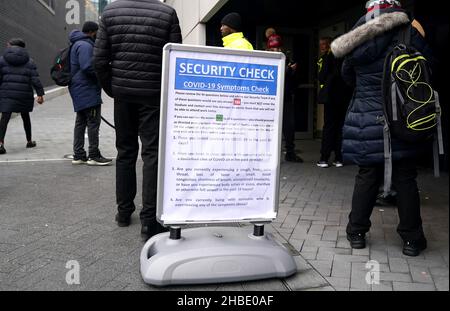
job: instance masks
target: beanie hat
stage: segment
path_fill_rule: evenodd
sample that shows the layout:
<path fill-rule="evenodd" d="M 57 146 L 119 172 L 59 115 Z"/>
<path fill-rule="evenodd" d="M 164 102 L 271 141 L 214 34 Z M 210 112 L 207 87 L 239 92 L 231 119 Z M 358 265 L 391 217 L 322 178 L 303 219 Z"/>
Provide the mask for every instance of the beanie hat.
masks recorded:
<path fill-rule="evenodd" d="M 396 0 L 369 0 L 368 2 L 367 0 L 366 7 L 367 11 L 370 12 L 376 9 L 396 8 L 401 8 L 401 4 L 400 1 Z"/>
<path fill-rule="evenodd" d="M 222 20 L 220 24 L 225 25 L 237 31 L 240 31 L 242 27 L 242 23 L 241 16 L 237 13 L 233 13 L 235 12 L 227 14 Z"/>
<path fill-rule="evenodd" d="M 267 47 L 268 49 L 275 48 L 281 48 L 282 46 L 282 40 L 281 36 L 277 35 L 278 34 L 274 34 L 270 36 L 269 37 L 267 41 Z"/>
<path fill-rule="evenodd" d="M 90 21 L 88 21 L 83 24 L 82 32 L 85 33 L 93 32 L 97 31 L 99 27 L 97 23 Z"/>

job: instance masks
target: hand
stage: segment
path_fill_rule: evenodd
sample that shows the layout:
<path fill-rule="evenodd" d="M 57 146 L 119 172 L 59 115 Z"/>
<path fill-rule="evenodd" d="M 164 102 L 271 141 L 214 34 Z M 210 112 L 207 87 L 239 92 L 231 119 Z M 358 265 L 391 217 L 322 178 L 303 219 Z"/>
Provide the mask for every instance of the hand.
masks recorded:
<path fill-rule="evenodd" d="M 43 104 L 44 102 L 44 97 L 42 96 L 37 96 L 37 103 L 39 104 Z"/>
<path fill-rule="evenodd" d="M 294 64 L 289 64 L 289 67 L 293 70 L 295 71 L 295 69 L 296 71 L 298 66 L 297 63 L 292 63 Z"/>

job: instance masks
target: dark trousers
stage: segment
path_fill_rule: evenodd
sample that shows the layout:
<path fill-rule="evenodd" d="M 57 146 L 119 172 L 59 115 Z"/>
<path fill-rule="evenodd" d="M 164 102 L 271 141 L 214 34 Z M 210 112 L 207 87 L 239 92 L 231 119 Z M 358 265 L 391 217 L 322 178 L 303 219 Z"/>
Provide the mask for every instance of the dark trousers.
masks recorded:
<path fill-rule="evenodd" d="M 289 94 L 285 94 L 286 97 L 284 102 L 283 109 L 283 121 L 282 130 L 285 141 L 285 148 L 288 153 L 295 153 L 295 108 L 294 104 L 293 95 Z"/>
<path fill-rule="evenodd" d="M 3 112 L 0 121 L 0 142 L 3 144 L 6 133 L 8 124 L 10 120 L 12 113 L 10 112 Z M 27 141 L 31 141 L 32 137 L 31 123 L 30 114 L 26 112 L 20 114 L 22 119 Z"/>
<path fill-rule="evenodd" d="M 403 240 L 417 240 L 424 236 L 420 211 L 420 200 L 419 193 L 416 181 L 417 175 L 415 160 L 411 159 L 405 159 L 393 164 L 393 172 L 392 181 L 397 193 L 397 204 L 400 221 L 397 231 Z M 379 191 L 380 186 L 383 182 L 384 172 L 384 165 L 377 166 L 360 166 L 359 173 L 356 177 L 355 185 L 352 202 L 352 210 L 349 216 L 349 223 L 347 227 L 347 233 L 367 233 L 371 225 L 370 219 Z"/>
<path fill-rule="evenodd" d="M 333 150 L 335 154 L 335 160 L 342 162 L 342 131 L 344 123 L 346 111 L 342 107 L 342 105 L 335 103 L 326 103 L 324 109 L 324 122 L 322 142 L 321 153 L 321 161 L 328 161 L 330 157 Z"/>
<path fill-rule="evenodd" d="M 156 223 L 156 208 L 159 134 L 160 102 L 160 98 L 150 98 L 148 103 L 144 104 L 140 103 L 131 103 L 120 100 L 116 100 L 114 104 L 114 117 L 116 129 L 116 146 L 118 153 L 116 163 L 116 196 L 119 214 L 124 217 L 129 217 L 135 210 L 135 206 L 134 201 L 137 189 L 136 174 L 136 165 L 139 149 L 138 137 L 140 137 L 142 148 L 141 154 L 143 162 L 142 204 L 143 208 L 140 214 L 141 223 L 147 225 L 151 225 Z"/>
<path fill-rule="evenodd" d="M 74 158 L 79 159 L 86 158 L 86 151 L 84 150 L 86 126 L 88 130 L 89 150 L 89 158 L 96 158 L 100 156 L 99 145 L 99 130 L 101 122 L 101 105 L 93 107 L 80 111 L 76 113 L 76 118 L 74 132 Z"/>

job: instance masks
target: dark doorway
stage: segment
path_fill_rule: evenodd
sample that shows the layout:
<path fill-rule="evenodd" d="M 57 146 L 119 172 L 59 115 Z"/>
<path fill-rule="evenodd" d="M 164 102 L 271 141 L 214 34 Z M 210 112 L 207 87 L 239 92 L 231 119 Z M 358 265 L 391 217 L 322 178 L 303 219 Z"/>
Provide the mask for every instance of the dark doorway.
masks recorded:
<path fill-rule="evenodd" d="M 270 26 L 280 30 L 280 34 L 288 38 L 293 43 L 290 47 L 292 55 L 299 63 L 298 88 L 295 93 L 297 138 L 314 138 L 309 129 L 313 126 L 317 111 L 315 78 L 316 70 L 317 44 L 320 30 L 343 22 L 348 31 L 365 11 L 365 1 L 357 0 L 340 1 L 320 0 L 315 1 L 313 5 L 305 5 L 305 1 L 271 0 L 229 0 L 216 15 L 209 20 L 206 26 L 206 39 L 207 45 L 216 46 L 223 46 L 219 31 L 221 18 L 229 12 L 239 12 L 243 18 L 244 26 L 243 33 L 259 49 L 263 49 L 264 27 Z M 449 27 L 448 14 L 442 7 L 426 0 L 402 0 L 403 7 L 411 13 L 422 25 L 427 33 L 426 39 L 435 52 L 436 64 L 434 72 L 435 86 L 440 94 L 443 111 L 443 120 L 445 148 L 446 157 L 441 157 L 441 169 L 448 171 L 448 132 L 449 90 L 447 86 L 448 58 L 446 54 L 449 49 L 448 42 Z M 428 166 L 432 166 L 432 161 L 428 160 Z M 303 62 L 309 62 L 306 66 Z"/>
<path fill-rule="evenodd" d="M 265 50 L 265 39 L 264 35 L 266 27 L 274 27 L 283 39 L 285 52 L 287 57 L 298 63 L 297 87 L 294 95 L 296 123 L 296 139 L 314 139 L 315 128 L 317 83 L 316 85 L 316 64 L 318 53 L 317 48 L 318 32 L 323 23 L 330 18 L 330 24 L 336 23 L 336 16 L 350 8 L 361 7 L 361 1 L 353 0 L 337 3 L 325 0 L 318 0 L 315 6 L 305 6 L 302 1 L 272 0 L 249 0 L 245 1 L 229 0 L 222 8 L 207 24 L 206 44 L 212 46 L 223 46 L 219 31 L 221 18 L 229 12 L 238 12 L 243 18 L 243 32 L 257 50 Z M 338 17 L 338 21 L 342 21 L 343 17 Z M 356 19 L 352 14 L 351 19 Z"/>
<path fill-rule="evenodd" d="M 314 96 L 315 88 L 313 68 L 314 58 L 312 46 L 313 38 L 313 32 L 308 32 L 306 31 L 302 34 L 296 34 L 293 39 L 293 62 L 297 62 L 298 66 L 298 86 L 294 94 L 295 112 L 296 126 L 297 138 L 313 138 L 313 114 Z"/>

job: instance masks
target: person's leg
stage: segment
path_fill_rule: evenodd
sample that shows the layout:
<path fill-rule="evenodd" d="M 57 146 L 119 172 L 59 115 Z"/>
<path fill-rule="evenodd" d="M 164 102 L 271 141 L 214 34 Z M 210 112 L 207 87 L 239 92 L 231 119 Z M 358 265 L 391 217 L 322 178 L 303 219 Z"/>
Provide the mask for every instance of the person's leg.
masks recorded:
<path fill-rule="evenodd" d="M 335 156 L 333 163 L 335 166 L 337 162 L 342 162 L 341 147 L 339 144 L 340 138 L 340 132 L 343 128 L 340 128 L 339 115 L 339 111 L 337 108 L 338 103 L 334 102 L 331 102 L 328 108 L 327 117 L 327 127 L 326 140 L 327 140 L 326 144 L 325 153 L 330 157 L 332 152 L 334 152 Z"/>
<path fill-rule="evenodd" d="M 138 134 L 139 118 L 136 104 L 115 100 L 114 105 L 114 118 L 116 130 L 116 147 L 117 151 L 116 170 L 116 200 L 118 207 L 118 221 L 120 226 L 122 222 L 125 225 L 129 224 L 129 219 L 131 215 L 135 210 L 134 200 L 136 195 L 136 163 L 139 151 Z"/>
<path fill-rule="evenodd" d="M 0 121 L 0 144 L 4 144 L 4 140 L 6 133 L 8 124 L 10 120 L 12 113 L 8 112 L 3 112 Z"/>
<path fill-rule="evenodd" d="M 100 157 L 99 144 L 99 131 L 101 120 L 101 105 L 99 105 L 89 109 L 87 121 L 88 132 L 89 148 L 89 159 L 95 159 Z"/>
<path fill-rule="evenodd" d="M 334 146 L 335 158 L 335 162 L 339 162 L 342 163 L 343 161 L 342 148 L 342 142 L 343 138 L 342 133 L 345 119 L 346 111 L 345 109 L 344 111 L 345 105 L 344 107 L 340 107 L 340 112 L 339 110 L 337 114 L 336 112 L 335 133 L 335 142 Z M 342 104 L 339 105 L 342 106 Z"/>
<path fill-rule="evenodd" d="M 371 224 L 370 218 L 373 210 L 381 181 L 383 177 L 383 166 L 375 166 L 373 167 L 360 167 L 358 175 L 356 177 L 354 191 L 352 201 L 352 209 L 349 218 L 349 222 L 347 228 L 347 234 L 360 234 L 365 235 L 370 230 Z"/>
<path fill-rule="evenodd" d="M 283 126 L 282 130 L 285 141 L 286 155 L 285 160 L 291 162 L 304 162 L 300 157 L 296 155 L 295 150 L 295 109 L 293 95 L 291 94 L 286 94 L 287 97 L 285 99 L 283 109 L 283 122 L 282 126 Z"/>
<path fill-rule="evenodd" d="M 328 162 L 332 151 L 334 146 L 333 140 L 334 132 L 333 134 L 332 113 L 331 108 L 324 104 L 324 123 L 322 135 L 321 153 L 321 157 L 318 165 L 322 167 L 328 167 Z"/>
<path fill-rule="evenodd" d="M 5 137 L 8 124 L 11 117 L 11 113 L 5 112 L 3 112 L 0 121 L 0 154 L 6 154 L 6 150 L 4 146 L 4 139 Z"/>
<path fill-rule="evenodd" d="M 283 112 L 283 128 L 282 128 L 284 139 L 285 137 L 285 144 L 286 152 L 294 152 L 295 148 L 295 142 L 294 144 L 295 136 L 295 129 L 293 125 L 293 120 L 292 107 L 292 99 L 290 95 L 286 93 L 286 97 L 284 101 Z"/>
<path fill-rule="evenodd" d="M 23 113 L 21 113 L 21 117 L 22 119 L 25 132 L 26 136 L 26 139 L 28 143 L 32 142 L 32 132 L 30 114 L 27 112 Z"/>
<path fill-rule="evenodd" d="M 404 241 L 415 241 L 423 239 L 424 235 L 420 210 L 420 198 L 416 180 L 417 176 L 417 171 L 415 161 L 412 159 L 406 159 L 394 163 L 392 181 L 397 193 L 396 199 L 400 221 L 397 230 Z"/>
<path fill-rule="evenodd" d="M 86 156 L 86 152 L 84 148 L 85 136 L 86 129 L 87 123 L 87 111 L 83 110 L 76 113 L 76 118 L 74 130 L 74 141 L 73 145 L 74 161 L 74 165 L 76 161 L 85 161 L 87 157 Z"/>
<path fill-rule="evenodd" d="M 143 207 L 140 216 L 141 221 L 143 225 L 152 226 L 156 226 L 156 208 L 157 186 L 158 161 L 159 125 L 160 110 L 159 105 L 159 98 L 150 100 L 149 104 L 141 104 L 139 110 L 139 133 L 142 144 L 142 151 L 141 155 L 144 163 L 143 166 L 143 180 L 142 197 Z"/>
<path fill-rule="evenodd" d="M 334 150 L 335 154 L 335 163 L 339 163 L 341 164 L 343 163 L 342 146 L 342 127 L 337 127 L 336 129 L 335 146 Z"/>

